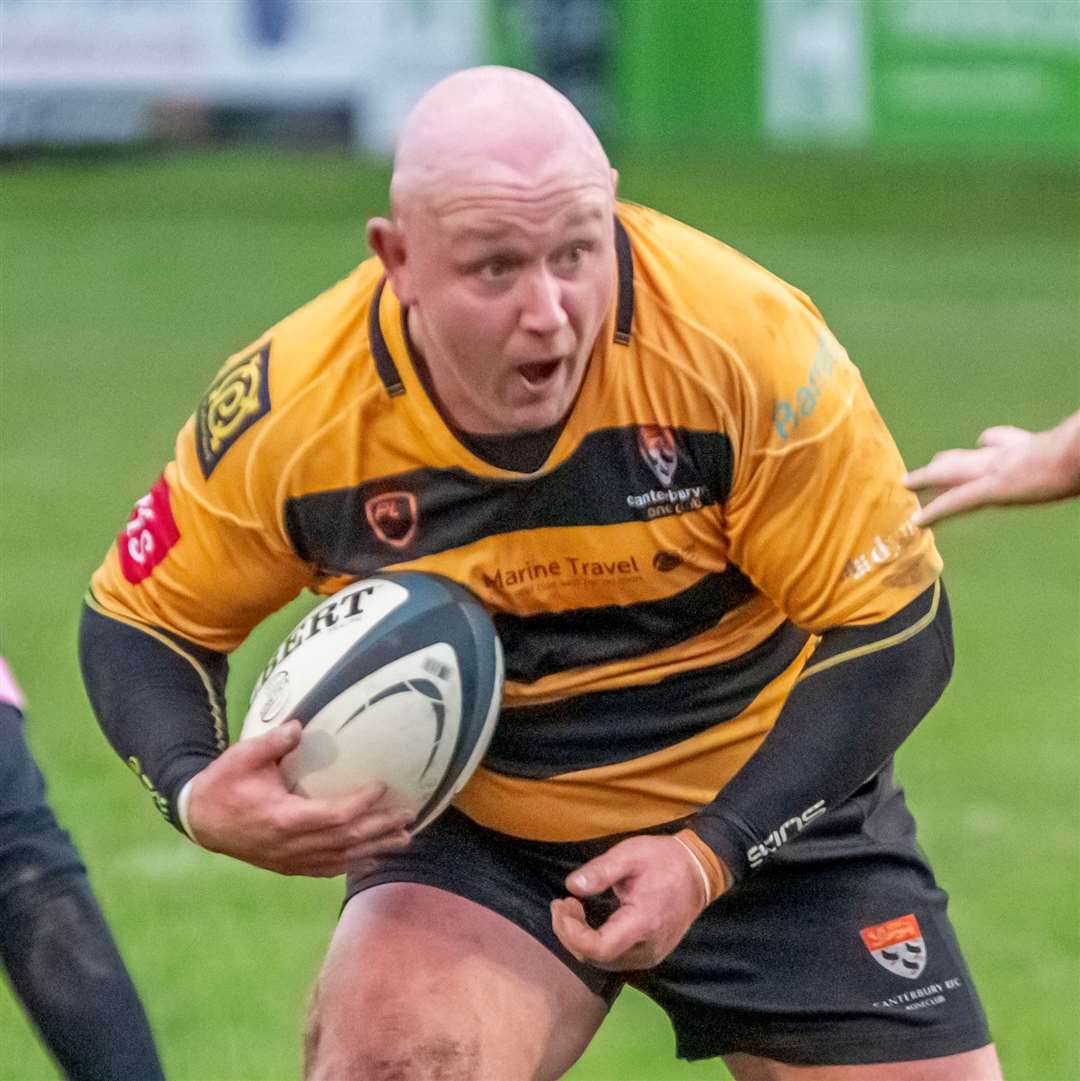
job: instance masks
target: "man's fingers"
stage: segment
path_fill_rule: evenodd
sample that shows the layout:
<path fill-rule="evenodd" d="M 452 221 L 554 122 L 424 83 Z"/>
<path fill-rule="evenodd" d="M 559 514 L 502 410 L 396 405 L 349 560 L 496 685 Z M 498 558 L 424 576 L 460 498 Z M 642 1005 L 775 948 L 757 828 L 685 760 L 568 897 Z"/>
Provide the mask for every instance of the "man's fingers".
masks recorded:
<path fill-rule="evenodd" d="M 348 828 L 372 813 L 386 794 L 386 785 L 374 780 L 353 795 L 332 799 L 323 799 L 294 796 L 288 801 L 284 826 L 297 833 L 320 832 L 336 828 Z M 387 807 L 379 809 L 381 813 L 400 816 L 406 812 L 399 808 Z"/>
<path fill-rule="evenodd" d="M 628 908 L 617 909 L 599 929 L 591 928 L 586 922 L 579 902 L 572 897 L 551 902 L 553 930 L 564 946 L 579 960 L 612 970 L 623 970 L 641 967 L 651 962 L 639 948 L 646 935 L 635 912 Z M 577 904 L 577 911 L 570 906 Z"/>
<path fill-rule="evenodd" d="M 277 763 L 298 745 L 302 734 L 302 727 L 300 722 L 293 720 L 275 728 L 263 735 L 254 738 L 242 740 L 234 745 L 234 757 L 243 758 L 245 768 L 255 769 Z"/>
<path fill-rule="evenodd" d="M 259 863 L 269 869 L 285 875 L 303 875 L 319 877 L 334 877 L 356 868 L 362 868 L 379 855 L 404 850 L 413 840 L 406 829 L 398 829 L 373 840 L 356 843 L 314 845 L 310 838 L 294 838 L 291 842 L 281 846 Z"/>
<path fill-rule="evenodd" d="M 979 450 L 950 450 L 939 453 L 926 465 L 908 473 L 901 479 L 904 486 L 912 490 L 919 490 L 927 488 L 949 487 L 966 482 L 981 474 L 984 452 Z"/>
<path fill-rule="evenodd" d="M 583 906 L 575 897 L 552 900 L 550 907 L 553 931 L 566 949 L 579 960 L 585 960 L 585 952 L 597 933 L 586 922 Z"/>
<path fill-rule="evenodd" d="M 944 491 L 919 510 L 913 517 L 914 524 L 918 526 L 928 526 L 964 511 L 970 510 L 987 504 L 992 494 L 992 482 L 986 478 L 981 478 Z"/>
<path fill-rule="evenodd" d="M 401 850 L 411 842 L 411 836 L 398 820 L 392 816 L 381 817 L 368 828 L 361 830 L 335 831 L 325 834 L 311 833 L 294 836 L 280 847 L 280 853 L 298 857 L 339 855 L 344 859 L 366 857 L 389 851 Z"/>
<path fill-rule="evenodd" d="M 1032 437 L 1032 433 L 1024 429 L 1008 425 L 991 427 L 983 431 L 978 438 L 977 443 L 978 447 L 1003 447 L 1010 446 L 1025 442 Z"/>
<path fill-rule="evenodd" d="M 636 862 L 621 852 L 617 846 L 573 871 L 566 879 L 566 888 L 577 897 L 592 896 L 603 892 L 629 876 L 635 868 Z"/>

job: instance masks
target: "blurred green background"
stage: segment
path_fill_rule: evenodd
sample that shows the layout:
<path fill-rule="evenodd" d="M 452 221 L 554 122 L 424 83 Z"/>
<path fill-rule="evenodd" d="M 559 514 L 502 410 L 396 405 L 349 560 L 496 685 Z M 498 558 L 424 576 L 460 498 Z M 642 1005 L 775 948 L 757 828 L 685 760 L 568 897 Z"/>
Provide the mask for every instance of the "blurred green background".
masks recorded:
<path fill-rule="evenodd" d="M 364 220 L 384 210 L 387 166 L 346 155 L 235 150 L 11 159 L 0 177 L 0 635 L 31 702 L 29 737 L 50 782 L 52 802 L 79 846 L 149 1010 L 170 1076 L 178 1081 L 283 1081 L 299 1074 L 301 1025 L 309 989 L 335 920 L 341 884 L 282 879 L 200 851 L 160 822 L 146 794 L 108 748 L 84 701 L 75 658 L 75 626 L 86 580 L 171 451 L 173 438 L 224 357 L 364 258 Z M 1080 179 L 1066 166 L 946 164 L 790 153 L 690 157 L 616 155 L 624 195 L 700 225 L 810 293 L 856 361 L 911 466 L 945 446 L 968 444 L 990 423 L 1046 427 L 1080 405 Z M 1080 1079 L 1076 1008 L 1080 987 L 1080 503 L 1049 508 L 985 512 L 938 529 L 953 606 L 958 660 L 951 688 L 900 754 L 900 771 L 986 1005 L 1007 1076 L 1015 1081 Z M 665 1018 L 649 1001 L 628 992 L 572 1076 L 577 1081 L 654 1081 L 725 1076 L 720 1064 L 677 1064 Z M 0 986 L 0 1080 L 56 1077 L 5 985 Z M 235 726 L 256 670 L 296 614 L 291 610 L 260 629 L 234 658 L 231 702 Z"/>

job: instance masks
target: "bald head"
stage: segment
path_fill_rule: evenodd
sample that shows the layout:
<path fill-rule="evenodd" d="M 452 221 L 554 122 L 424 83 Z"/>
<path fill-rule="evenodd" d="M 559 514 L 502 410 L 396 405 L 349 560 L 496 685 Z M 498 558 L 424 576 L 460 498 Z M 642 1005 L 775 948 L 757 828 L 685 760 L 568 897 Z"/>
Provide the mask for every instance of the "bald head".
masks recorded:
<path fill-rule="evenodd" d="M 519 70 L 492 66 L 465 70 L 451 75 L 431 88 L 409 114 L 398 137 L 391 188 L 391 204 L 395 218 L 407 214 L 417 202 L 438 211 L 458 193 L 477 184 L 503 186 L 509 190 L 542 189 L 574 179 L 610 187 L 611 171 L 606 154 L 591 127 L 569 100 L 541 79 Z"/>
<path fill-rule="evenodd" d="M 560 420 L 572 406 L 611 308 L 615 284 L 614 175 L 596 135 L 567 99 L 538 78 L 512 69 L 488 67 L 458 72 L 433 87 L 409 114 L 398 140 L 391 191 L 392 217 L 368 221 L 368 241 L 383 265 L 392 293 L 405 309 L 410 340 L 425 363 L 440 407 L 456 426 L 469 432 L 509 432 L 545 428 Z"/>

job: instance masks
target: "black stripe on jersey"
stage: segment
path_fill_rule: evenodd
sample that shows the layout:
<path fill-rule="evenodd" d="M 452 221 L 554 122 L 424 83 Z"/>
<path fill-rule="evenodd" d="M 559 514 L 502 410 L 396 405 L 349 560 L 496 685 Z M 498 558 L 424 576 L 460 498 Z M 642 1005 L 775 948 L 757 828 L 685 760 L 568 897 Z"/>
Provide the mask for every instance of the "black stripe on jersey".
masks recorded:
<path fill-rule="evenodd" d="M 616 215 L 614 221 L 615 243 L 618 273 L 615 327 L 613 339 L 616 344 L 628 345 L 631 337 L 634 309 L 633 261 L 632 246 L 625 228 Z M 383 336 L 380 323 L 380 311 L 381 301 L 386 282 L 384 277 L 379 283 L 371 302 L 368 321 L 369 341 L 377 372 L 391 398 L 406 393 L 398 370 Z M 404 308 L 401 315 L 404 321 L 405 315 Z"/>
<path fill-rule="evenodd" d="M 655 684 L 585 694 L 549 704 L 504 709 L 483 764 L 500 773 L 522 777 L 539 778 L 626 761 L 669 747 L 734 717 L 746 709 L 763 688 L 791 665 L 806 642 L 809 634 L 786 622 L 761 644 L 734 660 L 670 677 Z"/>
<path fill-rule="evenodd" d="M 566 461 L 541 476 L 494 478 L 477 476 L 457 467 L 446 469 L 423 468 L 381 477 L 357 486 L 291 497 L 285 501 L 284 520 L 291 544 L 301 559 L 332 575 L 365 575 L 387 566 L 456 548 L 486 537 L 559 527 L 612 525 L 649 519 L 663 513 L 699 510 L 727 499 L 734 464 L 730 440 L 724 433 L 673 429 L 678 462 L 669 486 L 662 486 L 638 447 L 637 426 L 592 431 Z M 393 492 L 415 502 L 416 531 L 407 544 L 396 544 L 374 528 L 366 513 L 373 499 Z"/>
<path fill-rule="evenodd" d="M 368 325 L 370 345 L 377 372 L 390 397 L 396 397 L 406 393 L 398 370 L 383 336 L 379 319 L 381 301 L 386 282 L 384 277 L 379 283 L 370 304 Z"/>
<path fill-rule="evenodd" d="M 602 606 L 527 615 L 497 612 L 492 615 L 504 650 L 507 679 L 528 684 L 548 675 L 576 668 L 621 661 L 673 646 L 708 630 L 727 613 L 754 595 L 755 588 L 739 568 L 731 564 L 725 571 L 705 575 L 691 587 L 666 598 L 633 604 Z"/>
<path fill-rule="evenodd" d="M 615 241 L 618 271 L 618 292 L 614 338 L 615 344 L 628 345 L 631 335 L 634 310 L 633 261 L 631 242 L 624 226 L 616 215 L 614 224 L 615 228 Z"/>

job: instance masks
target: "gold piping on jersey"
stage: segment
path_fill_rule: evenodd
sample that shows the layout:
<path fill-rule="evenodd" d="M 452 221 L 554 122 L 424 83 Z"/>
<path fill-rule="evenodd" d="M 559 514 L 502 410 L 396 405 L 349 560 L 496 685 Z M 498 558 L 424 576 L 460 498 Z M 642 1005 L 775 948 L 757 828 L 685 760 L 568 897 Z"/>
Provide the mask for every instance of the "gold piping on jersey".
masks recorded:
<path fill-rule="evenodd" d="M 88 607 L 105 618 L 127 625 L 153 638 L 189 663 L 198 675 L 206 691 L 214 728 L 214 738 L 216 749 L 220 752 L 224 751 L 229 744 L 224 710 L 214 690 L 212 680 L 203 665 L 168 636 L 153 626 L 131 617 L 117 614 L 104 609 L 97 600 L 92 590 L 88 590 L 84 600 Z"/>
<path fill-rule="evenodd" d="M 939 578 L 934 584 L 931 603 L 927 612 L 918 620 L 903 630 L 893 635 L 875 642 L 835 655 L 807 667 L 799 678 L 799 683 L 814 675 L 851 660 L 896 646 L 917 635 L 934 621 L 938 610 L 941 591 L 941 582 Z"/>

